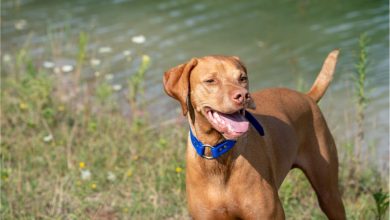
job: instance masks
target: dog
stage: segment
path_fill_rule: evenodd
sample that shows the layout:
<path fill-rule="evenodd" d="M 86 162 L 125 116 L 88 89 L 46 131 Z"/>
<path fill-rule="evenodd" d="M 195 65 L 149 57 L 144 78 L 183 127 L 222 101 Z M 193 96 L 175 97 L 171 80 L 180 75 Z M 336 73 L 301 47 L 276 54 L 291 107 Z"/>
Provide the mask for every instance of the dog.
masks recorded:
<path fill-rule="evenodd" d="M 200 58 L 194 58 L 165 72 L 163 79 L 165 93 L 180 102 L 183 115 L 187 116 L 190 128 L 186 152 L 186 191 L 190 216 L 194 219 L 284 219 L 285 215 L 277 191 L 291 168 L 300 168 L 307 177 L 316 193 L 321 208 L 329 219 L 345 219 L 345 212 L 338 186 L 338 160 L 336 146 L 325 120 L 317 104 L 330 84 L 336 66 L 339 50 L 333 50 L 327 57 L 322 68 L 309 92 L 305 94 L 285 88 L 271 88 L 252 93 L 248 92 L 249 81 L 246 68 L 237 56 L 207 56 Z"/>

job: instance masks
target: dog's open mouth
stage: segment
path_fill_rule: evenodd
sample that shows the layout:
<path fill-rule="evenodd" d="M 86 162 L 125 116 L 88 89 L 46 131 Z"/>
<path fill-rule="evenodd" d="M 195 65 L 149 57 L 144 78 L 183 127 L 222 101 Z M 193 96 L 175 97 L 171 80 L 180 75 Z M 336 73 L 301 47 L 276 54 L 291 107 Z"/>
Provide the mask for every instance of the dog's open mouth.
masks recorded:
<path fill-rule="evenodd" d="M 206 117 L 208 120 L 216 130 L 220 132 L 226 139 L 235 139 L 247 132 L 249 126 L 249 122 L 247 120 L 244 115 L 246 110 L 242 109 L 236 112 L 228 114 L 226 113 L 222 113 L 214 110 L 208 107 L 205 108 L 205 113 Z"/>

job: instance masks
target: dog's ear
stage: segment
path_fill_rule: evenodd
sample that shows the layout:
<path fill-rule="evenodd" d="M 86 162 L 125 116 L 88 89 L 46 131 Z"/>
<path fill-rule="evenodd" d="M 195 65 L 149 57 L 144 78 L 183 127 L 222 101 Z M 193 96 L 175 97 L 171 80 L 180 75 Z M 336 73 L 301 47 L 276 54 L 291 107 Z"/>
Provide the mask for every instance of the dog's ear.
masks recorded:
<path fill-rule="evenodd" d="M 232 56 L 232 58 L 238 61 L 240 61 L 240 58 L 237 56 Z"/>
<path fill-rule="evenodd" d="M 242 62 L 238 56 L 232 56 L 232 57 L 241 68 L 242 66 L 242 68 L 245 72 L 246 73 L 247 73 L 247 69 L 243 62 Z"/>
<path fill-rule="evenodd" d="M 171 69 L 165 72 L 163 79 L 164 89 L 167 94 L 180 102 L 183 114 L 186 115 L 188 111 L 187 103 L 187 99 L 189 92 L 189 84 L 190 74 L 192 70 L 197 64 L 197 59 L 193 57 L 188 63 L 182 64 Z"/>

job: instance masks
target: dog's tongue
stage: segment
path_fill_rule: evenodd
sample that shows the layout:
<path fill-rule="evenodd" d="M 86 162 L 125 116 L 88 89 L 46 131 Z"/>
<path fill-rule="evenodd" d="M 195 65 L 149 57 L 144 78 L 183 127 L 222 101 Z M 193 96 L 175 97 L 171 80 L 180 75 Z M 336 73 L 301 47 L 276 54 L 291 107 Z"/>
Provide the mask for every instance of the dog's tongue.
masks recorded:
<path fill-rule="evenodd" d="M 243 134 L 247 131 L 249 127 L 249 123 L 244 116 L 237 112 L 238 113 L 230 114 L 225 114 L 215 111 L 208 111 L 207 116 L 209 120 L 215 129 L 222 133 L 225 138 L 229 139 L 233 139 L 237 138 Z"/>
<path fill-rule="evenodd" d="M 231 128 L 231 130 L 237 133 L 244 133 L 248 130 L 249 124 L 249 123 L 244 116 L 238 113 L 232 114 L 228 114 L 218 113 L 220 117 L 226 124 L 231 126 L 227 126 Z"/>

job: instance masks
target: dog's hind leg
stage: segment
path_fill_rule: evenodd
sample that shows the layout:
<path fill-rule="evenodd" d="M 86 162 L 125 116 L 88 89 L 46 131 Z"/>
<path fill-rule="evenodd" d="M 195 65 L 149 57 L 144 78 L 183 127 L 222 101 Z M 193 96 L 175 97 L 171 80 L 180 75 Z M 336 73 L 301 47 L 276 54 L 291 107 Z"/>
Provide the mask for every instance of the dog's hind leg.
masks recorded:
<path fill-rule="evenodd" d="M 316 126 L 315 132 L 310 135 L 310 138 L 306 139 L 304 149 L 298 155 L 296 166 L 303 171 L 310 182 L 317 195 L 320 206 L 329 219 L 340 220 L 345 219 L 345 210 L 342 201 L 340 192 L 338 188 L 338 161 L 336 147 L 334 141 L 326 124 L 326 123 L 321 116 L 315 123 L 322 123 L 321 126 Z"/>

